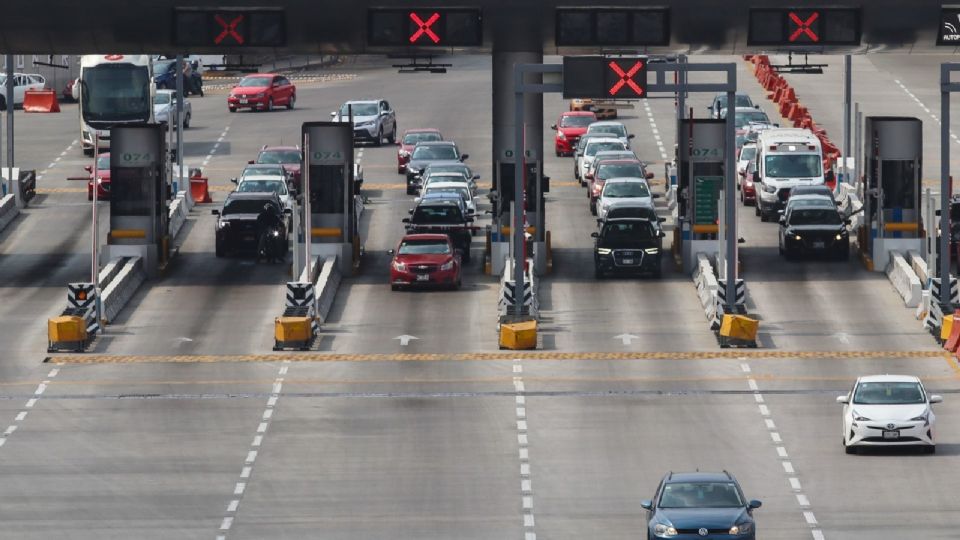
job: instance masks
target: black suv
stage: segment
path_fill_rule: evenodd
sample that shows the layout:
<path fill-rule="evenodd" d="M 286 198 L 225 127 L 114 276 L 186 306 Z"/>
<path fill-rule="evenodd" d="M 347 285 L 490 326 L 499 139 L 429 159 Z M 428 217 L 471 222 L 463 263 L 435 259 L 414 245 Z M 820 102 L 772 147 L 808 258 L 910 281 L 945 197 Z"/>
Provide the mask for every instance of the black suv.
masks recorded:
<path fill-rule="evenodd" d="M 470 250 L 472 239 L 471 229 L 474 218 L 467 215 L 465 206 L 460 196 L 436 196 L 423 199 L 414 209 L 410 210 L 411 217 L 403 219 L 408 233 L 434 233 L 447 234 L 455 248 L 462 252 L 462 259 L 465 264 L 470 262 Z"/>
<path fill-rule="evenodd" d="M 222 210 L 212 210 L 213 214 L 219 216 L 216 223 L 216 256 L 221 257 L 231 252 L 256 252 L 258 241 L 257 218 L 267 205 L 272 205 L 281 217 L 284 213 L 283 205 L 276 193 L 248 193 L 232 192 L 227 196 Z M 281 242 L 286 245 L 287 239 L 287 231 L 284 225 L 286 219 L 281 219 Z"/>
<path fill-rule="evenodd" d="M 454 141 L 426 141 L 417 144 L 411 153 L 406 174 L 407 194 L 415 194 L 420 185 L 422 175 L 424 171 L 431 163 L 442 162 L 463 162 L 470 156 L 462 153 Z"/>
<path fill-rule="evenodd" d="M 647 273 L 659 278 L 661 274 L 662 239 L 666 234 L 659 228 L 659 221 L 654 218 L 626 218 L 606 219 L 599 223 L 600 230 L 591 234 L 595 239 L 595 277 L 600 280 L 608 273 L 638 274 Z"/>
<path fill-rule="evenodd" d="M 789 260 L 803 254 L 812 253 L 831 254 L 840 259 L 849 259 L 850 245 L 849 233 L 846 226 L 851 221 L 842 217 L 832 197 L 821 195 L 792 195 L 780 217 L 779 224 L 779 252 Z"/>
<path fill-rule="evenodd" d="M 761 507 L 761 501 L 746 499 L 736 479 L 729 472 L 718 473 L 697 472 L 693 473 L 669 473 L 663 478 L 652 500 L 641 501 L 641 506 L 648 511 L 648 539 L 665 538 L 689 539 L 700 538 L 728 538 L 742 540 L 752 540 L 756 538 L 755 522 L 752 514 L 754 510 Z"/>

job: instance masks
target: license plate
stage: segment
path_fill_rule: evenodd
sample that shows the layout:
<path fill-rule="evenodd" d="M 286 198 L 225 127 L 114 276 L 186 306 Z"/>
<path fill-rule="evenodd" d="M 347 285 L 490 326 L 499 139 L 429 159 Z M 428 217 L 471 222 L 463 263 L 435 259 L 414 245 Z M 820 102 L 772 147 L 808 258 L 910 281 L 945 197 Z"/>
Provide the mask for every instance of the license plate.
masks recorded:
<path fill-rule="evenodd" d="M 825 246 L 825 242 L 821 241 L 817 242 L 813 242 L 811 246 L 815 249 L 823 249 Z"/>
<path fill-rule="evenodd" d="M 898 439 L 900 436 L 899 431 L 888 431 L 884 430 L 882 434 L 883 439 L 888 439 L 886 440 L 894 439 Z"/>
<path fill-rule="evenodd" d="M 246 99 L 240 99 L 239 102 L 241 104 L 247 104 L 248 102 L 248 100 Z"/>
<path fill-rule="evenodd" d="M 624 265 L 630 265 L 634 264 L 634 259 L 632 258 L 623 258 L 622 261 Z"/>
<path fill-rule="evenodd" d="M 417 281 L 429 281 L 429 275 L 425 274 L 421 274 L 416 276 Z"/>

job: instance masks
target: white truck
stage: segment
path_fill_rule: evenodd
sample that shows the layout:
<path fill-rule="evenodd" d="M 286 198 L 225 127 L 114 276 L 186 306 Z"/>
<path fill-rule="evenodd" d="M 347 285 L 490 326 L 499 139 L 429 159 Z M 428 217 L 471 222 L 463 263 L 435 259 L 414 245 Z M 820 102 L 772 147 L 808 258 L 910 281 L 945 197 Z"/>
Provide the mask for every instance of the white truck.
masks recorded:
<path fill-rule="evenodd" d="M 778 211 L 783 209 L 793 187 L 824 184 L 823 158 L 820 140 L 813 133 L 806 129 L 788 128 L 773 128 L 761 132 L 757 141 L 757 149 L 753 180 L 757 193 L 756 215 L 760 216 L 762 221 L 777 220 Z"/>
<path fill-rule="evenodd" d="M 73 86 L 73 96 L 79 103 L 82 150 L 87 155 L 94 155 L 95 138 L 99 138 L 99 147 L 110 147 L 109 131 L 112 126 L 120 124 L 153 123 L 155 87 L 152 68 L 152 61 L 149 55 L 134 55 L 113 54 L 109 55 L 82 55 L 79 83 Z"/>

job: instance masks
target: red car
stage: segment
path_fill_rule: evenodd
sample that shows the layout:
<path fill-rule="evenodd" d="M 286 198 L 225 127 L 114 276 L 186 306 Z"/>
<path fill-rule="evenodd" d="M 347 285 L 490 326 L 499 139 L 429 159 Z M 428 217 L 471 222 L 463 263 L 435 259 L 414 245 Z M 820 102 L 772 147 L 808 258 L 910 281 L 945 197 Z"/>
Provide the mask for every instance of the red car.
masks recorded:
<path fill-rule="evenodd" d="M 423 128 L 406 130 L 401 140 L 396 143 L 399 145 L 397 158 L 398 169 L 398 174 L 402 174 L 406 172 L 406 166 L 410 159 L 410 156 L 417 143 L 428 141 L 442 141 L 443 138 L 439 130 L 434 128 Z"/>
<path fill-rule="evenodd" d="M 249 108 L 253 110 L 263 110 L 270 111 L 276 106 L 285 106 L 289 109 L 294 109 L 296 98 L 296 87 L 285 77 L 281 75 L 265 73 L 267 74 L 253 74 L 243 77 L 237 85 L 231 91 L 227 98 L 227 103 L 230 113 L 242 108 Z"/>
<path fill-rule="evenodd" d="M 461 254 L 454 247 L 449 237 L 444 234 L 409 234 L 402 239 L 395 250 L 388 251 L 393 257 L 390 264 L 390 279 L 392 291 L 408 286 L 446 286 L 457 290 L 461 285 Z"/>
<path fill-rule="evenodd" d="M 556 124 L 552 125 L 551 129 L 556 130 L 555 141 L 555 150 L 556 156 L 568 155 L 572 155 L 579 139 L 586 131 L 589 125 L 597 120 L 595 113 L 588 111 L 573 111 L 562 113 Z"/>
<path fill-rule="evenodd" d="M 749 161 L 742 174 L 740 174 L 739 181 L 740 201 L 746 206 L 757 204 L 757 197 L 754 182 L 755 161 Z"/>
<path fill-rule="evenodd" d="M 281 164 L 292 180 L 297 189 L 302 191 L 301 178 L 301 153 L 298 146 L 270 146 L 264 145 L 261 150 L 256 160 L 250 160 L 247 164 Z"/>
<path fill-rule="evenodd" d="M 110 165 L 110 153 L 99 153 L 97 160 L 97 173 L 98 177 L 97 188 L 98 186 L 97 194 L 98 200 L 108 200 L 110 197 L 110 180 L 111 176 Z M 93 201 L 93 165 L 88 165 L 83 167 L 89 173 L 88 182 L 88 200 Z"/>

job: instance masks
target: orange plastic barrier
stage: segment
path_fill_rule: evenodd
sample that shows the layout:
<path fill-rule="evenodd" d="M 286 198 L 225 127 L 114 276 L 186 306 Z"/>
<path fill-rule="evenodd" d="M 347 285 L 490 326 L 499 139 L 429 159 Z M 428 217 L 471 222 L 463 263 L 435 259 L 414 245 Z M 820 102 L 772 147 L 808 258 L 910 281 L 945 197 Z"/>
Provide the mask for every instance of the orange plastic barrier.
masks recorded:
<path fill-rule="evenodd" d="M 960 347 L 960 324 L 954 324 L 951 328 L 951 333 L 948 339 L 944 343 L 943 348 L 950 352 L 958 352 L 958 347 Z"/>
<path fill-rule="evenodd" d="M 212 199 L 209 194 L 208 181 L 207 177 L 196 177 L 194 178 L 190 178 L 191 197 L 193 198 L 195 203 L 213 203 Z"/>
<path fill-rule="evenodd" d="M 45 90 L 25 90 L 24 97 L 23 108 L 24 112 L 38 112 L 43 113 L 60 112 L 60 109 L 55 90 Z"/>

